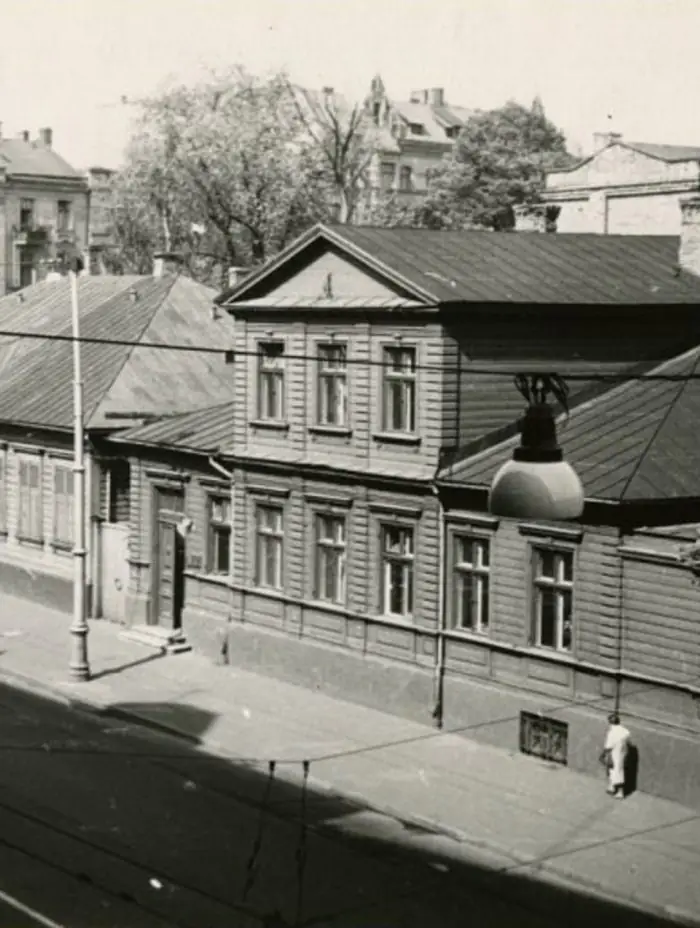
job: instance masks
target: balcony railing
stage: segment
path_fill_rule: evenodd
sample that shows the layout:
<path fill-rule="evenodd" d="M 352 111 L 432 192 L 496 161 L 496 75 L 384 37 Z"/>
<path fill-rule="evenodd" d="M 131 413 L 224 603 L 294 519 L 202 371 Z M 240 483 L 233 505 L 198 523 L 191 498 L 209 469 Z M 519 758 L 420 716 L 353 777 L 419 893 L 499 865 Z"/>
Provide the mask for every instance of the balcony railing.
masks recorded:
<path fill-rule="evenodd" d="M 49 227 L 36 224 L 28 224 L 13 228 L 13 239 L 15 244 L 19 246 L 32 246 L 36 247 L 45 245 L 51 240 L 51 231 Z"/>

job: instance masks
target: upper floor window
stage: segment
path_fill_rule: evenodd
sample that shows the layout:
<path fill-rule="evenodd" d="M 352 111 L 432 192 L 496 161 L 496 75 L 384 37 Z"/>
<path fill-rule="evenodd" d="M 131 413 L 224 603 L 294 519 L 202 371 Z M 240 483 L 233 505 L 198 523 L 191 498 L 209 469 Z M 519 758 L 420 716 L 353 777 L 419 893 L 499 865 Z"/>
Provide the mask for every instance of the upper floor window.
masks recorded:
<path fill-rule="evenodd" d="M 59 200 L 57 208 L 57 228 L 58 232 L 66 232 L 70 230 L 71 226 L 71 202 L 69 201 Z"/>
<path fill-rule="evenodd" d="M 209 525 L 207 559 L 207 570 L 211 573 L 228 574 L 230 568 L 231 546 L 231 503 L 230 498 L 222 497 L 212 497 L 209 501 L 208 521 Z"/>
<path fill-rule="evenodd" d="M 42 491 L 41 480 L 41 460 L 37 458 L 19 458 L 18 463 L 18 471 L 19 495 L 18 504 L 18 535 L 20 539 L 41 542 L 43 537 Z"/>
<path fill-rule="evenodd" d="M 279 506 L 275 506 L 259 504 L 256 508 L 256 582 L 258 586 L 276 589 L 282 589 L 283 583 L 283 509 Z"/>
<path fill-rule="evenodd" d="M 30 231 L 34 225 L 34 199 L 23 198 L 20 202 L 20 219 L 19 223 L 21 231 Z"/>
<path fill-rule="evenodd" d="M 454 627 L 477 632 L 486 632 L 489 626 L 490 592 L 490 540 L 486 538 L 463 535 L 455 535 L 454 540 L 453 597 L 451 619 Z"/>
<path fill-rule="evenodd" d="M 318 599 L 339 604 L 345 603 L 346 591 L 346 517 L 338 515 L 319 514 L 316 516 L 315 559 L 316 575 L 315 594 Z"/>
<path fill-rule="evenodd" d="M 382 427 L 384 431 L 414 434 L 416 426 L 416 348 L 392 346 L 383 348 L 383 380 Z"/>
<path fill-rule="evenodd" d="M 341 427 L 347 426 L 348 418 L 347 359 L 347 350 L 345 345 L 331 344 L 320 346 L 318 352 L 319 363 L 318 374 L 318 424 L 323 425 Z"/>
<path fill-rule="evenodd" d="M 412 170 L 411 166 L 404 165 L 400 169 L 400 191 L 409 191 L 413 189 Z"/>
<path fill-rule="evenodd" d="M 384 614 L 405 617 L 410 617 L 413 612 L 414 558 L 414 533 L 412 528 L 404 526 L 385 525 L 380 528 L 382 571 L 382 602 Z"/>
<path fill-rule="evenodd" d="M 380 186 L 382 191 L 390 191 L 394 186 L 396 169 L 394 163 L 390 162 L 382 162 L 380 170 Z"/>
<path fill-rule="evenodd" d="M 54 469 L 53 522 L 53 543 L 60 547 L 69 547 L 73 544 L 74 532 L 74 491 L 73 482 L 74 478 L 72 466 L 55 463 Z"/>
<path fill-rule="evenodd" d="M 280 342 L 269 342 L 259 344 L 258 397 L 258 417 L 263 420 L 283 421 L 285 416 L 285 396 L 284 345 Z"/>
<path fill-rule="evenodd" d="M 572 646 L 574 564 L 574 551 L 535 547 L 533 551 L 534 617 L 533 637 L 534 645 L 564 651 L 570 651 Z"/>

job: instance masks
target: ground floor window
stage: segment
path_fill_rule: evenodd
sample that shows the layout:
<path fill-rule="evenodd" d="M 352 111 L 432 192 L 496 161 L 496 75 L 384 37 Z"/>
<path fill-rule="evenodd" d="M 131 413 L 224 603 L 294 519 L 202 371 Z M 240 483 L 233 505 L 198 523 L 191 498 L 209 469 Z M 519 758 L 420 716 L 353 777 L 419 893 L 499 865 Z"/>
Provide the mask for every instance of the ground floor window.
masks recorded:
<path fill-rule="evenodd" d="M 346 598 L 346 516 L 318 513 L 315 518 L 315 597 L 321 600 L 344 605 Z"/>
<path fill-rule="evenodd" d="M 42 475 L 42 463 L 40 458 L 27 458 L 18 458 L 18 520 L 17 533 L 20 540 L 32 541 L 39 543 L 43 541 L 43 520 L 41 479 Z"/>
<path fill-rule="evenodd" d="M 7 453 L 4 448 L 0 448 L 0 535 L 6 535 L 8 530 L 7 523 Z"/>
<path fill-rule="evenodd" d="M 256 505 L 256 582 L 258 586 L 281 590 L 283 586 L 283 509 L 279 506 L 260 504 Z"/>
<path fill-rule="evenodd" d="M 490 609 L 490 542 L 488 538 L 459 534 L 453 538 L 453 572 L 451 617 L 453 627 L 476 632 L 484 632 L 488 630 Z"/>
<path fill-rule="evenodd" d="M 563 651 L 570 651 L 572 646 L 573 622 L 574 551 L 569 550 L 560 550 L 536 547 L 533 551 L 534 616 L 533 629 L 533 642 L 536 646 Z"/>
<path fill-rule="evenodd" d="M 212 497 L 209 501 L 209 511 L 208 515 L 209 529 L 207 567 L 209 573 L 228 574 L 230 569 L 232 524 L 231 519 L 231 499 L 224 497 Z"/>
<path fill-rule="evenodd" d="M 74 475 L 71 465 L 55 463 L 54 467 L 53 498 L 53 543 L 58 547 L 72 547 L 74 536 Z"/>
<path fill-rule="evenodd" d="M 414 528 L 398 525 L 381 525 L 380 530 L 382 594 L 383 614 L 404 617 L 411 617 L 414 606 Z"/>

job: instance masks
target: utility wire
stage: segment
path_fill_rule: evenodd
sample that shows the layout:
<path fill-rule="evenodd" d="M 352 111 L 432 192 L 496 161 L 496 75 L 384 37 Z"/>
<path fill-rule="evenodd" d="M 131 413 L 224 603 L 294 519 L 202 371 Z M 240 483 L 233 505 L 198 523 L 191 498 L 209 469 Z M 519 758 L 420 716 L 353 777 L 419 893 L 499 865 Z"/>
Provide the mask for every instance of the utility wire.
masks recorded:
<path fill-rule="evenodd" d="M 72 335 L 41 333 L 0 329 L 0 338 L 20 339 L 24 338 L 69 343 L 76 342 L 95 345 L 115 346 L 223 355 L 230 364 L 237 357 L 266 358 L 266 354 L 261 351 L 175 343 L 146 342 L 113 338 L 100 338 L 82 335 L 75 340 Z M 502 377 L 510 379 L 529 371 L 536 373 L 555 372 L 558 365 L 535 361 L 525 361 L 516 367 L 482 367 L 469 364 L 459 365 L 443 365 L 417 364 L 398 368 L 390 361 L 347 357 L 344 361 L 345 365 L 384 368 L 400 373 L 409 374 L 422 371 L 442 374 L 451 373 L 472 376 Z M 579 370 L 561 375 L 565 381 L 606 382 L 648 381 L 655 382 L 685 382 L 700 379 L 700 371 L 686 374 L 641 373 L 637 374 L 628 371 L 608 372 Z M 281 357 L 286 360 L 315 362 L 319 363 L 321 359 L 316 355 L 299 353 L 284 353 Z M 676 359 L 672 358 L 651 362 L 659 367 Z"/>

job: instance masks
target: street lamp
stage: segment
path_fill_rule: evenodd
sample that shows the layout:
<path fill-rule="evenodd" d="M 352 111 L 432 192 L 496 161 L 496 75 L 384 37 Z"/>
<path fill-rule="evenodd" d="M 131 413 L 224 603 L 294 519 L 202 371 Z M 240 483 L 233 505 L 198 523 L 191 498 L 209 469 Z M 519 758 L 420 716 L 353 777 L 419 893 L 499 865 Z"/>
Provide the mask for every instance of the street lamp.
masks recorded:
<path fill-rule="evenodd" d="M 86 565 L 85 488 L 83 400 L 83 388 L 81 366 L 80 328 L 78 292 L 78 276 L 84 265 L 80 255 L 74 255 L 69 258 L 68 269 L 71 293 L 73 361 L 74 419 L 73 511 L 74 521 L 74 547 L 73 620 L 70 628 L 71 644 L 70 673 L 75 680 L 85 681 L 91 679 L 87 645 L 88 625 L 86 617 Z"/>
<path fill-rule="evenodd" d="M 550 393 L 566 408 L 568 390 L 561 378 L 553 374 L 539 375 L 517 375 L 516 386 L 528 403 L 521 430 L 521 443 L 514 451 L 512 460 L 505 463 L 495 476 L 490 490 L 488 504 L 490 513 L 498 516 L 539 520 L 566 520 L 579 518 L 584 509 L 584 492 L 580 479 L 572 467 L 565 461 L 557 440 L 554 411 L 546 399 Z"/>

